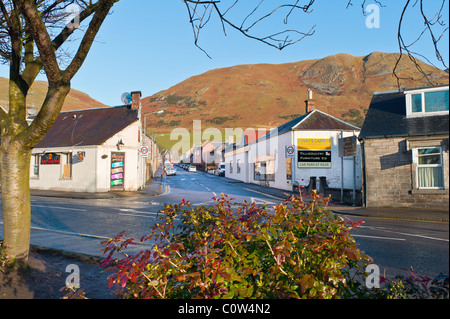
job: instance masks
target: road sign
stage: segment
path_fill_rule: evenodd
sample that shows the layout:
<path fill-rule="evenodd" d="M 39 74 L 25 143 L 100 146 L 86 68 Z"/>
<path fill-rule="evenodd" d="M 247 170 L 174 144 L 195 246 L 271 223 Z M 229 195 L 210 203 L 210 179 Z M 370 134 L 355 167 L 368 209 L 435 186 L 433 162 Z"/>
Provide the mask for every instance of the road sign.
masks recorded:
<path fill-rule="evenodd" d="M 288 146 L 287 145 L 285 150 L 286 158 L 294 158 L 295 154 L 295 147 L 291 145 Z"/>
<path fill-rule="evenodd" d="M 140 153 L 142 157 L 148 157 L 149 155 L 149 148 L 146 146 L 142 146 L 140 150 Z"/>
<path fill-rule="evenodd" d="M 357 151 L 356 136 L 352 136 L 341 139 L 340 140 L 340 141 L 342 149 L 341 157 L 354 156 L 358 155 L 357 154 Z"/>

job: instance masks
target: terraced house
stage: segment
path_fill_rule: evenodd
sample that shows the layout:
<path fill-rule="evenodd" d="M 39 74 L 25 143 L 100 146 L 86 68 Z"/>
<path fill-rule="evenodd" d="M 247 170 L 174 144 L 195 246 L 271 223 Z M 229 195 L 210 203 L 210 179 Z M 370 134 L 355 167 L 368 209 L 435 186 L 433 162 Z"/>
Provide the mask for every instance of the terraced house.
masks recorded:
<path fill-rule="evenodd" d="M 449 210 L 449 85 L 434 87 L 423 87 L 399 91 L 379 92 L 374 94 L 364 123 L 359 136 L 362 147 L 364 205 L 368 207 L 407 207 L 441 209 Z"/>

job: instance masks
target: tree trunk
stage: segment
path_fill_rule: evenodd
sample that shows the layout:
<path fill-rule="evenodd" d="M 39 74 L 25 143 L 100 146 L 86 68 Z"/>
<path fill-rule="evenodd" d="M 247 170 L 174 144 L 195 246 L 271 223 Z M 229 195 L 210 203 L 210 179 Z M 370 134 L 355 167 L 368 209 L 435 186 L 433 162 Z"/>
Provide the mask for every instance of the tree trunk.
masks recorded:
<path fill-rule="evenodd" d="M 29 179 L 30 169 L 31 149 L 25 148 L 18 143 L 13 143 L 9 145 L 3 145 L 3 151 L 1 155 L 1 191 L 2 201 L 4 240 L 3 245 L 5 246 L 7 258 L 10 260 L 14 259 L 20 261 L 27 262 L 30 242 L 31 215 L 30 212 L 30 194 Z"/>

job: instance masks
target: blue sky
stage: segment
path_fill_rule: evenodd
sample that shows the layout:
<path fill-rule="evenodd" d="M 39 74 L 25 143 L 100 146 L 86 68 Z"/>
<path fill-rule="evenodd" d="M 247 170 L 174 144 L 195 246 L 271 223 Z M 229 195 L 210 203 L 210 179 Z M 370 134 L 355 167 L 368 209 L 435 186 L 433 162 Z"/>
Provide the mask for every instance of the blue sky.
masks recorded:
<path fill-rule="evenodd" d="M 315 25 L 315 34 L 281 51 L 247 38 L 229 29 L 226 37 L 218 24 L 212 23 L 201 33 L 199 44 L 212 58 L 208 57 L 194 45 L 193 35 L 185 5 L 180 0 L 120 0 L 114 7 L 112 14 L 107 18 L 85 63 L 72 82 L 72 87 L 87 93 L 93 98 L 107 105 L 121 105 L 120 97 L 123 92 L 137 90 L 142 91 L 144 97 L 168 88 L 192 76 L 200 74 L 212 69 L 227 67 L 240 64 L 271 63 L 278 64 L 320 58 L 339 53 L 346 53 L 356 56 L 364 56 L 374 51 L 391 52 L 398 52 L 397 31 L 399 18 L 405 1 L 382 1 L 387 7 L 380 7 L 380 28 L 366 28 L 366 18 L 362 13 L 361 0 L 353 0 L 354 6 L 346 8 L 348 0 L 315 0 L 312 13 L 306 14 L 300 11 L 290 17 L 288 28 L 306 31 Z M 416 13 L 418 9 L 411 9 L 404 26 L 406 43 L 412 41 L 419 35 L 424 27 Z M 442 67 L 435 58 L 429 38 L 425 37 L 414 46 L 414 50 L 426 56 L 437 66 Z M 287 27 L 282 23 L 272 22 L 260 25 L 262 31 L 270 32 L 282 30 Z M 246 12 L 261 0 L 241 0 L 241 7 L 238 12 Z M 449 60 L 447 31 L 441 50 L 447 65 Z M 3 65 L 0 69 L 0 76 L 8 77 L 8 69 Z M 448 22 L 448 0 L 446 5 L 444 21 Z M 283 3 L 283 0 L 270 0 L 276 5 Z M 374 1 L 366 1 L 366 5 L 374 4 Z M 45 80 L 45 76 L 41 76 L 39 80 Z M 223 0 L 230 3 L 235 0 Z M 441 1 L 432 1 L 436 4 Z"/>

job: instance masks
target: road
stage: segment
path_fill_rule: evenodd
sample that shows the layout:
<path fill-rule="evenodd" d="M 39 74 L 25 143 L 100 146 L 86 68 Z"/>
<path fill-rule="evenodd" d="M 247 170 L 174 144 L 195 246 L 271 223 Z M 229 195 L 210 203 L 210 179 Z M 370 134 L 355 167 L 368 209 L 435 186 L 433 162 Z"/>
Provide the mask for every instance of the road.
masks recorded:
<path fill-rule="evenodd" d="M 209 174 L 188 172 L 179 168 L 176 176 L 165 177 L 164 193 L 158 196 L 145 196 L 116 199 L 73 199 L 50 197 L 32 197 L 31 203 L 32 213 L 32 244 L 101 256 L 101 241 L 111 238 L 125 230 L 128 237 L 139 238 L 148 233 L 148 227 L 154 224 L 159 210 L 167 203 L 180 203 L 183 199 L 191 201 L 194 206 L 214 204 L 213 198 L 223 193 L 240 202 L 246 201 L 251 202 L 273 204 L 280 203 L 282 199 L 253 189 L 246 184 L 225 182 L 223 178 Z M 441 272 L 449 274 L 449 227 L 447 223 L 401 220 L 377 218 L 361 218 L 345 216 L 357 220 L 364 220 L 362 226 L 352 231 L 352 235 L 365 253 L 372 257 L 382 272 L 389 276 L 406 272 L 412 266 L 417 274 L 435 277 Z M 147 247 L 135 247 L 130 251 L 137 251 Z M 3 234 L 2 224 L 0 228 L 0 238 Z"/>

